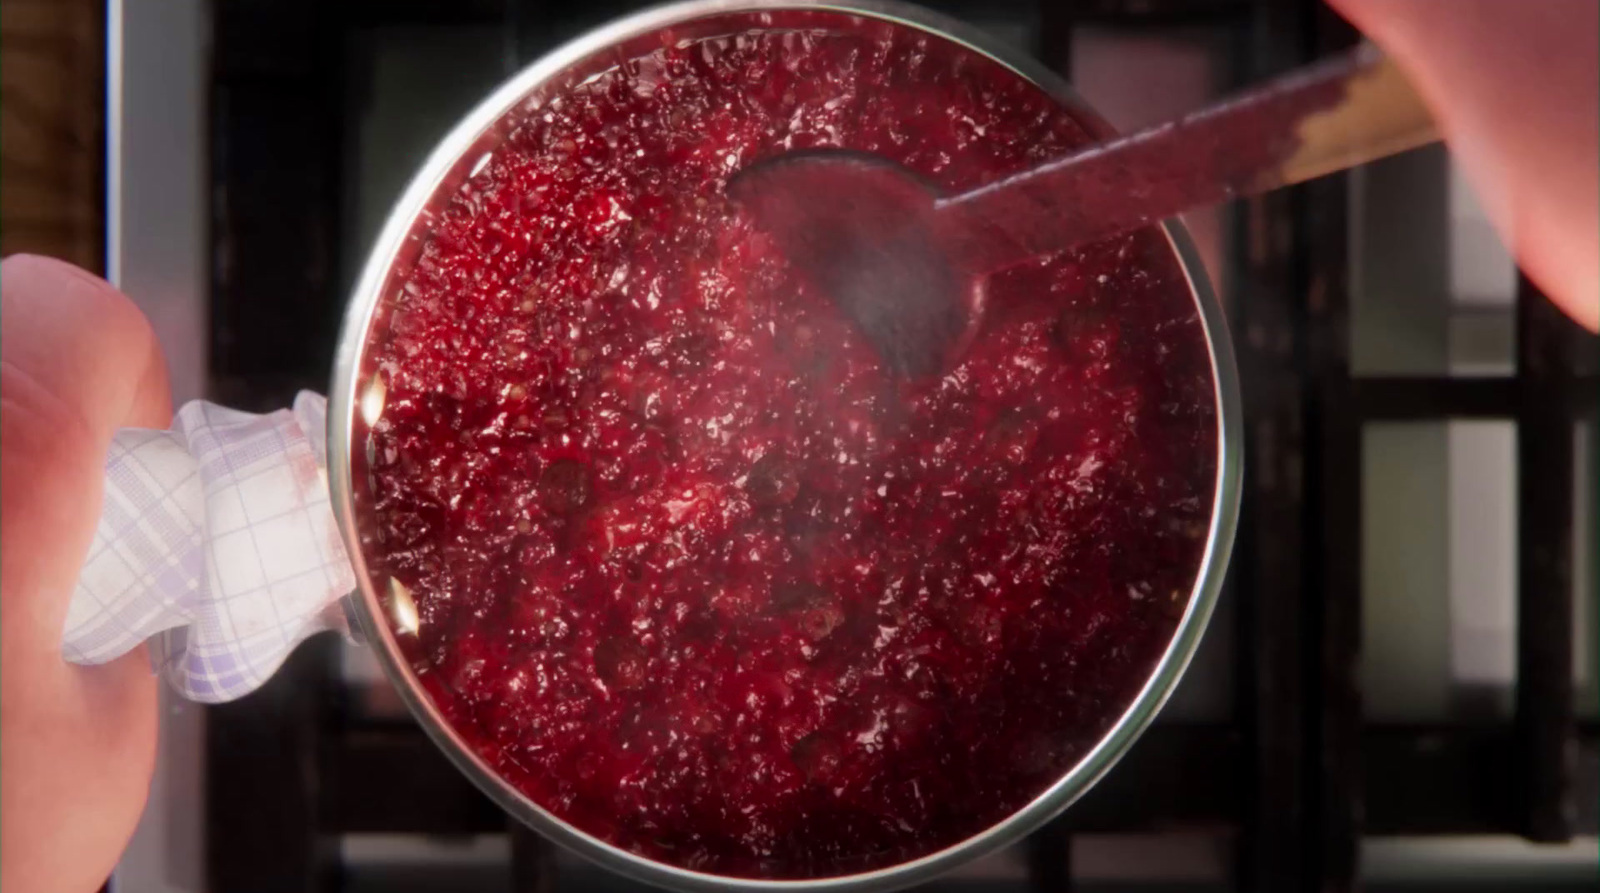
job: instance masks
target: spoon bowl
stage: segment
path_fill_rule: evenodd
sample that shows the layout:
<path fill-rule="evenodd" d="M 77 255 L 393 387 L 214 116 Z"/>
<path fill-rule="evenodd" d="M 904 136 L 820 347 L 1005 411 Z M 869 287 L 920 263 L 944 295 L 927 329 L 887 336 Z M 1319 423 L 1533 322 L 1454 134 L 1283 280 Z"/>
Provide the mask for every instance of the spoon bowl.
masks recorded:
<path fill-rule="evenodd" d="M 937 373 L 958 357 L 980 314 L 981 294 L 977 277 L 963 269 L 947 242 L 934 188 L 908 169 L 878 156 L 858 151 L 818 149 L 785 154 L 743 169 L 728 184 L 728 194 L 746 207 L 777 242 L 789 260 L 848 315 L 894 373 L 910 380 Z"/>

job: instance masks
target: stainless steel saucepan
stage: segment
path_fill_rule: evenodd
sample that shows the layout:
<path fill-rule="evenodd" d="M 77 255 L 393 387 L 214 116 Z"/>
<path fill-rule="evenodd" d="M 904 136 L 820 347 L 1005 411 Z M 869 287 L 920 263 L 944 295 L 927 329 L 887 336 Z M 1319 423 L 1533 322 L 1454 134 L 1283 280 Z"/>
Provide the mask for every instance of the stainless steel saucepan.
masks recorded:
<path fill-rule="evenodd" d="M 425 692 L 397 644 L 394 627 L 415 625 L 414 607 L 384 579 L 371 575 L 363 549 L 371 541 L 370 490 L 365 471 L 370 427 L 382 414 L 383 386 L 365 350 L 385 322 L 377 312 L 413 264 L 438 213 L 502 139 L 509 118 L 529 98 L 551 96 L 588 77 L 658 46 L 668 30 L 674 41 L 771 29 L 773 12 L 803 9 L 834 27 L 850 30 L 866 18 L 949 41 L 1001 64 L 1040 87 L 1099 138 L 1113 132 L 1060 78 L 1035 62 L 951 19 L 911 6 L 873 0 L 690 0 L 632 15 L 579 37 L 518 72 L 463 118 L 435 148 L 390 213 L 351 298 L 343 326 L 328 408 L 329 475 L 333 506 L 359 582 L 353 609 L 384 670 L 417 720 L 456 766 L 505 810 L 549 838 L 605 866 L 645 882 L 685 891 L 768 890 L 882 891 L 923 882 L 956 865 L 1020 839 L 1069 806 L 1110 769 L 1140 735 L 1171 694 L 1190 661 L 1216 603 L 1235 530 L 1242 462 L 1242 428 L 1239 390 L 1227 328 L 1200 261 L 1181 223 L 1164 223 L 1167 240 L 1185 272 L 1208 339 L 1216 396 L 1217 477 L 1208 540 L 1189 602 L 1167 648 L 1136 697 L 1105 735 L 1079 762 L 1023 808 L 983 832 L 937 852 L 887 868 L 815 880 L 765 881 L 700 873 L 640 857 L 586 833 L 551 814 L 503 779 L 453 730 Z"/>

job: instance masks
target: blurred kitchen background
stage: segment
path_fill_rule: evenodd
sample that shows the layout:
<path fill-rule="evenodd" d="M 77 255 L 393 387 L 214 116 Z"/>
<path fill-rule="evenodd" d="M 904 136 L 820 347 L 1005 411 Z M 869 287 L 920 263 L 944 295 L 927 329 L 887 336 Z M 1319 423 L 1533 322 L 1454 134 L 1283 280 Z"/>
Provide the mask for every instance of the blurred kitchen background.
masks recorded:
<path fill-rule="evenodd" d="M 1285 193 L 1188 219 L 1231 316 L 1244 381 L 1248 437 L 1244 519 L 1227 592 L 1196 664 L 1156 726 L 1105 781 L 1048 829 L 931 887 L 971 891 L 1592 890 L 1600 879 L 1596 557 L 1596 339 L 1575 330 L 1518 273 L 1446 150 L 1431 147 Z M 560 41 L 637 5 L 623 0 L 7 0 L 0 8 L 0 250 L 49 252 L 105 273 L 146 308 L 168 352 L 177 400 L 205 397 L 257 411 L 286 405 L 297 388 L 325 389 L 344 297 L 390 204 L 435 141 L 494 84 Z M 221 709 L 166 702 L 162 751 L 148 812 L 110 888 L 123 893 L 403 891 L 465 893 L 636 889 L 515 829 L 429 746 L 362 651 L 327 636 L 303 648 L 267 690 Z M 1119 127 L 1135 127 L 1201 104 L 1230 88 L 1353 44 L 1359 37 L 1314 0 L 975 0 L 930 3 L 1044 59 Z"/>

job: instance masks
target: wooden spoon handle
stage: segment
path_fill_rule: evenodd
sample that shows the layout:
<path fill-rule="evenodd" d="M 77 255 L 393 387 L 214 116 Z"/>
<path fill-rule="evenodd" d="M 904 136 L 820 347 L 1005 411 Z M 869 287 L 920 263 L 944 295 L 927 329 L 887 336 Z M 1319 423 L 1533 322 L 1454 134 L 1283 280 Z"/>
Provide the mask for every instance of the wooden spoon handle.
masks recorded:
<path fill-rule="evenodd" d="M 963 194 L 940 200 L 936 206 L 956 255 L 971 273 L 985 273 L 1034 257 L 1136 229 L 1178 213 L 1304 181 L 1437 140 L 1438 134 L 1426 107 L 1394 65 L 1377 49 L 1365 46 L 1349 54 L 1279 77 L 1217 105 L 1066 157 Z"/>
<path fill-rule="evenodd" d="M 1298 148 L 1273 171 L 1265 173 L 1250 194 L 1296 184 L 1437 141 L 1441 138 L 1428 108 L 1392 60 L 1374 49 L 1364 48 L 1355 52 L 1351 70 L 1345 81 L 1345 97 L 1333 107 L 1302 117 L 1297 128 Z"/>

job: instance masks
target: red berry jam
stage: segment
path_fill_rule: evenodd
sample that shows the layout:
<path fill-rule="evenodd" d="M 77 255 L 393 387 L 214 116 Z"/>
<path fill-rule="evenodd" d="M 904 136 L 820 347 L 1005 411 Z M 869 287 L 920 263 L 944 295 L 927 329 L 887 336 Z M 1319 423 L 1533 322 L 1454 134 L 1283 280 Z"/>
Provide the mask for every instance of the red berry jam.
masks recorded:
<path fill-rule="evenodd" d="M 826 297 L 809 290 L 722 190 L 740 166 L 794 148 L 835 145 L 883 154 L 956 191 L 1086 144 L 1087 130 L 1038 89 L 1004 68 L 938 39 L 888 27 L 878 32 L 775 31 L 670 45 L 517 112 L 504 143 L 433 223 L 415 267 L 381 312 L 371 356 L 387 382 L 387 405 L 371 432 L 375 569 L 410 588 L 421 623 L 401 644 L 438 708 L 484 759 L 531 798 L 580 829 L 642 856 L 691 869 L 745 877 L 812 878 L 885 867 L 955 843 L 1007 817 L 1077 762 L 1134 700 L 1186 607 L 1208 531 L 1216 464 L 1215 400 L 1204 333 L 1183 274 L 1162 234 L 1148 230 L 993 276 L 985 327 L 959 365 L 928 381 L 897 380 Z"/>

